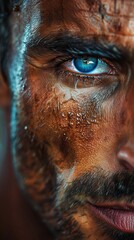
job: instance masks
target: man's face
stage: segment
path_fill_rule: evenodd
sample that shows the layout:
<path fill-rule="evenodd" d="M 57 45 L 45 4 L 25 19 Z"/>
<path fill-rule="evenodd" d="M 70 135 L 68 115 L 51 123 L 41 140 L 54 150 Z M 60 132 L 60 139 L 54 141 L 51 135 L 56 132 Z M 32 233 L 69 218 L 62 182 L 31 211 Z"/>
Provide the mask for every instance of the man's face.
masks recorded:
<path fill-rule="evenodd" d="M 134 39 L 133 31 L 134 21 L 134 4 L 132 0 L 119 1 L 101 0 L 94 0 L 48 1 L 44 0 L 36 1 L 32 0 L 22 6 L 21 12 L 17 12 L 18 8 L 15 9 L 10 20 L 12 29 L 11 46 L 8 57 L 9 77 L 13 99 L 11 119 L 11 132 L 12 136 L 14 164 L 21 187 L 26 191 L 33 205 L 38 211 L 42 219 L 59 239 L 67 239 L 113 240 L 134 239 L 134 132 L 134 108 L 133 104 L 134 96 L 134 84 L 133 80 L 134 70 L 133 61 Z"/>

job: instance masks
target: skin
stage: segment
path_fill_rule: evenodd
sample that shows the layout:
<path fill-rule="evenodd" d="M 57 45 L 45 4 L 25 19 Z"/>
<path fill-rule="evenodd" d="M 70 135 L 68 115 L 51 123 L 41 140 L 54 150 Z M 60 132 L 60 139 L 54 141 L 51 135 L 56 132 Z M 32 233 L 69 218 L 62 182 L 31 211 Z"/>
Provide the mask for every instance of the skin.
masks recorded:
<path fill-rule="evenodd" d="M 12 146 L 15 172 L 20 186 L 26 193 L 28 198 L 33 206 L 38 212 L 42 220 L 50 229 L 53 233 L 54 239 L 86 239 L 95 240 L 130 239 L 134 237 L 115 230 L 101 222 L 94 215 L 89 204 L 117 203 L 133 202 L 134 140 L 133 134 L 134 128 L 134 116 L 133 95 L 134 87 L 133 76 L 134 72 L 133 59 L 134 42 L 133 29 L 134 20 L 133 15 L 133 1 L 112 1 L 108 0 L 96 1 L 78 1 L 74 0 L 68 1 L 48 1 L 44 0 L 36 1 L 32 0 L 15 9 L 10 18 L 12 35 L 5 73 L 9 82 L 12 99 L 11 120 L 11 128 Z M 54 36 L 62 32 L 82 39 L 106 42 L 123 49 L 128 58 L 123 58 L 119 63 L 105 58 L 112 70 L 112 75 L 93 79 L 93 84 L 91 78 L 86 81 L 85 85 L 81 83 L 84 77 L 73 73 L 68 68 L 66 64 L 69 60 L 63 53 L 48 50 L 40 51 L 35 43 L 31 48 L 30 41 L 36 37 Z M 56 70 L 55 59 L 65 59 L 60 65 L 60 71 Z M 121 193 L 120 186 L 124 189 Z M 74 84 L 77 79 L 77 85 Z"/>

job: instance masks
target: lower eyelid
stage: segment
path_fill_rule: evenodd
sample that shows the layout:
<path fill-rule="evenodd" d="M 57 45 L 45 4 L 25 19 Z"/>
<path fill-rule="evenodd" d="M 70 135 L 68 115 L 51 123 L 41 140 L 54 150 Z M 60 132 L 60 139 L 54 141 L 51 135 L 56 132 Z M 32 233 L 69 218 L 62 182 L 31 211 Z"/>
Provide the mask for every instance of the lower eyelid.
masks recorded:
<path fill-rule="evenodd" d="M 116 82 L 120 81 L 117 76 L 112 75 L 108 75 L 104 74 L 100 76 L 101 75 L 82 75 L 76 74 L 68 71 L 62 70 L 64 69 L 59 69 L 57 77 L 60 82 L 66 86 L 70 88 L 89 88 L 97 86 L 99 87 L 109 86 Z"/>

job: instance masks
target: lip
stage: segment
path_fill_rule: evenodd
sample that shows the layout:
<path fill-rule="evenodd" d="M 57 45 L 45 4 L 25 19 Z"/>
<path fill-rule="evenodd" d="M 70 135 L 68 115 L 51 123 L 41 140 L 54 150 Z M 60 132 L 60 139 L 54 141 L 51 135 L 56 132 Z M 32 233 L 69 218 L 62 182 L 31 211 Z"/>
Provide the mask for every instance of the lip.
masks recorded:
<path fill-rule="evenodd" d="M 118 230 L 127 233 L 134 233 L 134 206 L 132 206 L 124 204 L 108 204 L 102 205 L 104 204 L 96 205 L 90 204 L 90 208 L 93 213 L 97 218 Z"/>

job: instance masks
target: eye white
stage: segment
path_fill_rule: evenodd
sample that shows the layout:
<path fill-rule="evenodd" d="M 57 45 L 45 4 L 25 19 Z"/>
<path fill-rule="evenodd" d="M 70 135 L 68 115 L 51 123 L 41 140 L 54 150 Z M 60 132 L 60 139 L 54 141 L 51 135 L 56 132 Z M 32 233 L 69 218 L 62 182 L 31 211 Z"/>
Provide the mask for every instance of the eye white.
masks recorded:
<path fill-rule="evenodd" d="M 86 75 L 91 75 L 96 74 L 94 75 L 107 73 L 109 72 L 111 68 L 110 67 L 107 63 L 100 59 L 98 59 L 98 63 L 94 70 L 89 72 L 87 71 L 86 73 L 85 71 L 83 72 L 78 70 L 75 65 L 74 63 L 74 59 L 72 59 L 72 60 L 65 63 L 64 62 L 64 67 L 69 71 L 76 73 L 80 73 Z M 89 62 L 90 64 L 90 61 Z"/>

